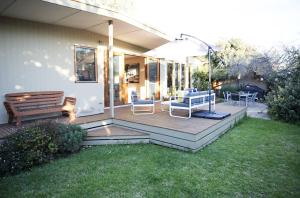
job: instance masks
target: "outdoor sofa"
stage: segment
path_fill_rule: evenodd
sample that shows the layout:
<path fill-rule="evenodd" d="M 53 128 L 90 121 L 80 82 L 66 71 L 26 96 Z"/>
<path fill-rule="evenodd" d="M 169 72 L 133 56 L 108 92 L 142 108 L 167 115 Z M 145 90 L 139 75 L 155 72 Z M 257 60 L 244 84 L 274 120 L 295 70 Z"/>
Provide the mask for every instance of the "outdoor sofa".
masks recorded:
<path fill-rule="evenodd" d="M 170 98 L 169 109 L 169 113 L 171 117 L 188 118 L 186 119 L 191 118 L 192 110 L 197 109 L 204 106 L 208 106 L 209 104 L 209 95 L 208 91 L 199 91 L 195 92 L 190 92 L 181 97 L 177 96 L 171 96 Z M 172 110 L 184 110 L 188 111 L 188 117 L 181 116 L 173 114 Z M 211 98 L 210 96 L 211 101 L 211 105 L 213 105 L 213 110 L 215 110 L 215 94 L 212 90 L 211 93 Z"/>

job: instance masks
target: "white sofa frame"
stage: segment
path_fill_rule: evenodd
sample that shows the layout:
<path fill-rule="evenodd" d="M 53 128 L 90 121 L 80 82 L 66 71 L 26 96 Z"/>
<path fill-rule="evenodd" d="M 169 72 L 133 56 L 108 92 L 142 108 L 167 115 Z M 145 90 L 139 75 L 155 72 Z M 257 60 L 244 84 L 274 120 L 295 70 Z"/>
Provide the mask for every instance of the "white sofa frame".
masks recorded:
<path fill-rule="evenodd" d="M 179 98 L 183 98 L 181 99 L 188 98 L 189 100 L 189 104 L 187 107 L 181 106 L 176 106 L 171 104 L 174 103 L 179 103 L 178 100 L 179 97 L 177 96 L 171 96 L 170 99 L 169 110 L 169 114 L 171 117 L 175 117 L 188 119 L 191 118 L 191 114 L 193 109 L 197 109 L 200 107 L 204 106 L 209 105 L 209 100 L 207 101 L 205 101 L 205 97 L 209 97 L 209 96 L 208 92 L 207 94 L 203 94 L 195 96 L 184 96 Z M 172 110 L 176 110 L 175 109 L 183 110 L 187 110 L 188 112 L 188 117 L 180 116 L 172 114 Z M 211 93 L 211 97 L 213 97 L 213 100 L 211 100 L 211 105 L 213 105 L 213 111 L 215 111 L 215 93 Z M 199 98 L 203 98 L 202 103 L 192 103 L 192 100 L 197 99 L 201 99 Z"/>

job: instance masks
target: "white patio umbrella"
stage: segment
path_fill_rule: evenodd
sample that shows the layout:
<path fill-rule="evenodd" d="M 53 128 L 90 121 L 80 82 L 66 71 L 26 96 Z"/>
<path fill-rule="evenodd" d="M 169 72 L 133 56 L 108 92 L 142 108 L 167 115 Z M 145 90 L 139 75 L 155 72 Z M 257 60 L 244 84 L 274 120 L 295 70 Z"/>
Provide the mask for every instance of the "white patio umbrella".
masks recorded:
<path fill-rule="evenodd" d="M 158 58 L 163 58 L 169 60 L 177 61 L 180 62 L 184 62 L 186 61 L 186 57 L 193 56 L 198 56 L 207 54 L 208 50 L 207 46 L 203 44 L 199 44 L 199 43 L 189 39 L 176 39 L 173 41 L 171 41 L 163 45 L 144 53 L 147 56 Z"/>
<path fill-rule="evenodd" d="M 205 42 L 196 37 L 186 34 L 181 34 L 180 39 L 175 39 L 175 40 L 165 44 L 161 46 L 144 53 L 147 56 L 151 56 L 157 58 L 164 58 L 168 60 L 172 60 L 181 62 L 185 62 L 186 58 L 186 57 L 195 56 L 205 55 L 208 54 L 209 76 L 209 88 L 208 86 L 209 93 L 209 97 L 211 97 L 211 68 L 210 64 L 211 60 L 211 52 L 216 53 L 215 52 L 211 46 Z M 211 100 L 209 100 L 209 111 L 204 113 L 200 116 L 202 116 L 206 118 L 215 119 L 218 117 L 224 117 L 225 114 L 226 116 L 230 115 L 226 113 L 221 113 L 211 112 Z M 224 65 L 224 61 L 220 58 L 221 61 Z"/>

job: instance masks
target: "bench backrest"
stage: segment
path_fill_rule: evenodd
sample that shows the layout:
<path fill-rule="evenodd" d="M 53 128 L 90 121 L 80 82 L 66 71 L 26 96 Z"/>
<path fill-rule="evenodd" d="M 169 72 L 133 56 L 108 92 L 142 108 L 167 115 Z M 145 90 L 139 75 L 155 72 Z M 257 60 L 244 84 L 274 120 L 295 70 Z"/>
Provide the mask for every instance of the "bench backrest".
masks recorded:
<path fill-rule="evenodd" d="M 31 92 L 13 93 L 7 94 L 5 95 L 6 101 L 7 102 L 8 102 L 16 108 L 21 110 L 21 109 L 25 110 L 26 109 L 50 107 L 53 106 L 61 105 L 62 101 L 62 96 L 63 98 L 64 92 L 62 91 L 42 91 L 40 92 Z"/>

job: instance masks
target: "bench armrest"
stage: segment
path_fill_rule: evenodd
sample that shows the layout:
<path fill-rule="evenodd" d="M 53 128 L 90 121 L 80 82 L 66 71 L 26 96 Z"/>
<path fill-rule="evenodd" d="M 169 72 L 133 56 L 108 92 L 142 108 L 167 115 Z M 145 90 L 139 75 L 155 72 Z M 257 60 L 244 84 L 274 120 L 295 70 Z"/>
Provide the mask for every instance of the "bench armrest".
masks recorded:
<path fill-rule="evenodd" d="M 75 105 L 76 103 L 76 98 L 72 97 L 65 97 L 63 105 L 66 106 L 64 105 L 70 104 Z"/>
<path fill-rule="evenodd" d="M 76 98 L 72 97 L 65 97 L 63 104 L 63 110 L 66 111 L 74 111 L 76 103 Z"/>
<path fill-rule="evenodd" d="M 12 114 L 11 113 L 15 115 L 15 117 L 18 113 L 17 109 L 14 107 L 13 103 L 6 101 L 5 100 L 4 105 L 6 109 L 8 114 Z"/>

